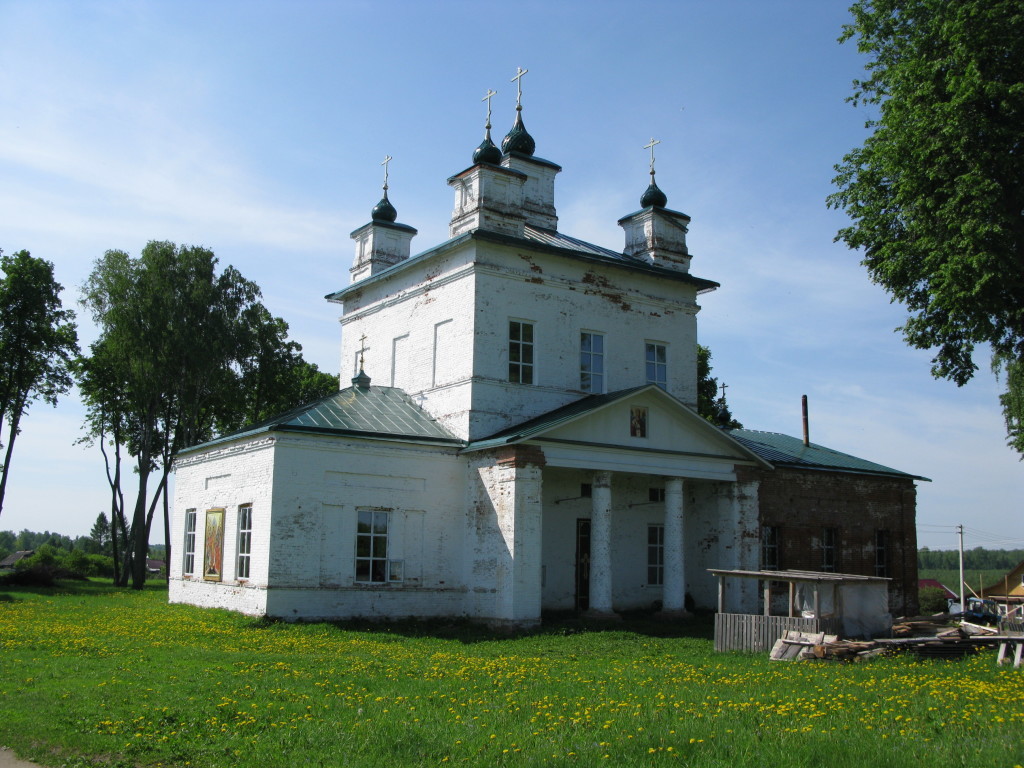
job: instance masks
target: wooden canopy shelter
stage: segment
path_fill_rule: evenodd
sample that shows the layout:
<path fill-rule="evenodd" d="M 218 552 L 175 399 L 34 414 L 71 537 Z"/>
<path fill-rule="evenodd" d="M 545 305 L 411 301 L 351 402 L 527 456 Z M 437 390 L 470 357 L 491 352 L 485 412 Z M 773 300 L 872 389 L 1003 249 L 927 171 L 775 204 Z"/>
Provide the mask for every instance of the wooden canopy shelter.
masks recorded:
<path fill-rule="evenodd" d="M 892 621 L 888 609 L 888 578 L 838 573 L 786 570 L 763 570 L 759 571 L 708 569 L 718 577 L 718 610 L 715 623 L 715 650 L 731 650 L 766 651 L 788 630 L 812 633 L 842 634 L 849 637 L 888 634 Z M 763 614 L 727 614 L 724 609 L 726 582 L 731 579 L 755 579 L 763 584 Z M 786 615 L 772 615 L 772 583 L 782 583 L 788 586 Z"/>

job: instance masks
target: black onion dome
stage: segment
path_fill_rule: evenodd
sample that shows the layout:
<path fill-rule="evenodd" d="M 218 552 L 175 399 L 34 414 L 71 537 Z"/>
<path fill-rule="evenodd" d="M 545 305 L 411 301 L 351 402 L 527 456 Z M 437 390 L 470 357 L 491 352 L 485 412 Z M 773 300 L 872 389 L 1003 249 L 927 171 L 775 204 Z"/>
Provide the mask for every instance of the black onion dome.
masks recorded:
<path fill-rule="evenodd" d="M 380 201 L 371 211 L 371 220 L 376 221 L 395 222 L 397 216 L 397 212 L 395 208 L 388 199 L 386 189 L 383 197 Z"/>
<path fill-rule="evenodd" d="M 371 379 L 363 370 L 361 366 L 359 372 L 356 377 L 351 379 L 352 384 L 360 389 L 364 390 L 370 388 Z"/>
<path fill-rule="evenodd" d="M 528 133 L 522 120 L 521 113 L 517 111 L 515 123 L 509 133 L 504 137 L 501 148 L 503 153 L 507 154 L 513 152 L 518 152 L 523 154 L 532 156 L 535 151 L 535 142 L 532 136 Z"/>
<path fill-rule="evenodd" d="M 493 142 L 488 135 L 484 140 L 475 150 L 473 154 L 473 160 L 474 164 L 481 163 L 500 164 L 502 156 L 502 152 Z"/>
<path fill-rule="evenodd" d="M 667 197 L 663 191 L 658 187 L 652 176 L 651 184 L 643 194 L 640 200 L 641 207 L 645 208 L 653 206 L 658 207 L 665 207 L 667 204 Z"/>

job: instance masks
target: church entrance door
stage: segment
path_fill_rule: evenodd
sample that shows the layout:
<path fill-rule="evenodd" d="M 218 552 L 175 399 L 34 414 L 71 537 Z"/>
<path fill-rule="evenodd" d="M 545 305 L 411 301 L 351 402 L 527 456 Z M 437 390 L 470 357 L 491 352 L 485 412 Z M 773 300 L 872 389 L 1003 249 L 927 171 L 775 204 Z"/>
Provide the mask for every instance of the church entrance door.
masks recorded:
<path fill-rule="evenodd" d="M 577 611 L 585 611 L 589 609 L 590 576 L 590 548 L 591 520 L 583 518 L 577 519 L 576 534 L 575 581 L 575 603 Z"/>

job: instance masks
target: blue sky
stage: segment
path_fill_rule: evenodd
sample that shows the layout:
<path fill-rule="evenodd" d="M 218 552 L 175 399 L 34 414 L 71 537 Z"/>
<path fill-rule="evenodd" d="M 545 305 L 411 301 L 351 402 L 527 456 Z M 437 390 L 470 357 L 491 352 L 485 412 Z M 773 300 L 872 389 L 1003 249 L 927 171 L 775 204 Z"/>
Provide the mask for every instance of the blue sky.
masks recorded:
<path fill-rule="evenodd" d="M 0 0 L 0 247 L 8 254 L 24 248 L 53 262 L 68 305 L 77 307 L 86 344 L 96 335 L 75 302 L 94 261 L 111 247 L 136 253 L 152 238 L 207 246 L 262 287 L 266 305 L 289 323 L 307 358 L 333 373 L 338 370 L 338 308 L 321 297 L 346 285 L 354 246 L 348 233 L 368 221 L 382 184 L 381 159 L 390 153 L 390 196 L 403 222 L 420 230 L 412 249 L 420 252 L 446 238 L 453 198 L 445 179 L 467 167 L 483 132 L 485 90 L 494 88 L 494 134 L 502 137 L 514 120 L 516 67 L 523 66 L 523 117 L 542 157 L 562 165 L 555 192 L 560 231 L 618 250 L 624 245 L 617 219 L 637 209 L 648 180 L 648 139 L 657 136 L 657 178 L 672 208 L 691 215 L 692 271 L 723 286 L 702 298 L 699 338 L 712 349 L 714 374 L 727 383 L 731 409 L 746 427 L 800 435 L 800 395 L 809 395 L 812 441 L 933 480 L 918 486 L 919 542 L 936 549 L 956 546 L 953 525 L 967 525 L 967 546 L 1024 546 L 1024 467 L 1005 445 L 996 381 L 981 358 L 977 378 L 964 388 L 930 378 L 928 352 L 908 349 L 896 331 L 905 313 L 870 282 L 855 253 L 832 241 L 845 216 L 825 208 L 834 163 L 864 139 L 867 113 L 844 102 L 864 64 L 853 45 L 835 42 L 848 17 L 846 0 L 675 2 L 314 2 Z M 16 445 L 0 528 L 85 534 L 108 502 L 99 451 L 76 445 L 84 410 L 72 394 L 55 409 L 36 404 Z"/>

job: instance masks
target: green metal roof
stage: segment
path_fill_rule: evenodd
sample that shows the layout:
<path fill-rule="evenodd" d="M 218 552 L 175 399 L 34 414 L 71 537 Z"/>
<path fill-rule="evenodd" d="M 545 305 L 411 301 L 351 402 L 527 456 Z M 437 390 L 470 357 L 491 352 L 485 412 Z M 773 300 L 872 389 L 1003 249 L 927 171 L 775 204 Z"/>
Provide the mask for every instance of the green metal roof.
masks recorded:
<path fill-rule="evenodd" d="M 403 391 L 397 388 L 372 386 L 364 388 L 353 386 L 246 428 L 187 449 L 183 453 L 202 449 L 231 440 L 269 432 L 297 432 L 355 436 L 364 438 L 436 443 L 461 447 L 464 443 L 438 424 Z"/>
<path fill-rule="evenodd" d="M 775 465 L 812 469 L 830 470 L 908 478 L 931 481 L 927 478 L 910 474 L 813 443 L 805 446 L 802 439 L 778 433 L 743 429 L 724 430 L 724 431 L 767 461 Z"/>
<path fill-rule="evenodd" d="M 366 278 L 325 296 L 328 301 L 341 302 L 351 292 L 357 292 L 369 285 L 389 277 L 470 240 L 478 240 L 516 247 L 526 247 L 579 260 L 625 267 L 635 271 L 693 285 L 699 293 L 715 290 L 721 285 L 715 281 L 698 277 L 690 273 L 651 264 L 641 259 L 608 249 L 552 230 L 526 225 L 521 238 L 481 229 L 465 233 L 409 258 L 403 260 L 373 276 Z"/>

